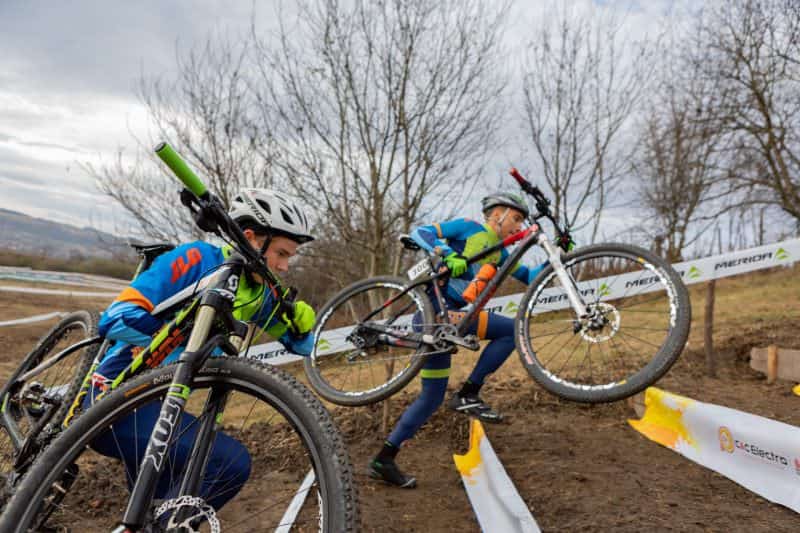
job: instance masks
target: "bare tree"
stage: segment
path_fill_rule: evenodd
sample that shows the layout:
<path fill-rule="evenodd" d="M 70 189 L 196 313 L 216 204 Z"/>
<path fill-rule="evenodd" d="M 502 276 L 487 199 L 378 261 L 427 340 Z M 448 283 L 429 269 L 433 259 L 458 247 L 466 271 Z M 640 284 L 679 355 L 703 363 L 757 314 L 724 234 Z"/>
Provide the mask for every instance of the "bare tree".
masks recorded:
<path fill-rule="evenodd" d="M 717 98 L 711 102 L 712 122 L 714 126 L 733 135 L 736 140 L 732 147 L 730 178 L 734 187 L 749 192 L 744 204 L 777 206 L 796 220 L 800 218 L 800 95 L 800 4 L 796 0 L 735 0 L 716 5 L 701 17 L 694 32 L 697 37 L 693 44 L 702 74 L 721 86 Z"/>
<path fill-rule="evenodd" d="M 625 125 L 641 98 L 653 69 L 649 46 L 628 42 L 622 35 L 620 22 L 603 15 L 599 9 L 584 17 L 568 9 L 559 9 L 539 29 L 528 47 L 523 88 L 527 132 L 539 161 L 543 177 L 553 194 L 555 213 L 575 229 L 586 228 L 593 242 L 597 237 L 603 209 L 609 206 L 609 198 L 625 169 L 633 143 L 622 135 Z"/>
<path fill-rule="evenodd" d="M 300 2 L 295 24 L 284 19 L 277 47 L 262 37 L 259 48 L 264 92 L 261 103 L 265 118 L 281 125 L 275 137 L 280 146 L 278 162 L 294 192 L 316 208 L 328 231 L 328 252 L 353 258 L 357 278 L 400 269 L 395 236 L 408 231 L 430 212 L 455 205 L 469 193 L 483 171 L 501 115 L 499 107 L 504 80 L 497 66 L 503 64 L 498 38 L 506 8 L 475 0 L 463 1 L 388 0 L 384 2 L 322 0 Z M 322 242 L 315 251 L 325 253 Z"/>
<path fill-rule="evenodd" d="M 151 238 L 177 241 L 198 233 L 186 209 L 176 207 L 178 186 L 174 177 L 152 153 L 152 147 L 160 140 L 169 141 L 226 206 L 239 188 L 273 186 L 271 136 L 263 128 L 255 107 L 248 73 L 253 71 L 248 66 L 250 43 L 247 39 L 233 43 L 225 37 L 210 38 L 203 46 L 178 57 L 178 76 L 175 80 L 141 79 L 139 95 L 149 114 L 154 129 L 146 141 L 138 140 L 137 154 L 133 162 L 126 161 L 121 150 L 116 160 L 97 168 L 85 165 L 95 178 L 100 190 L 119 203 L 141 226 L 142 231 Z"/>
<path fill-rule="evenodd" d="M 637 178 L 637 202 L 646 214 L 641 228 L 649 233 L 656 245 L 657 252 L 671 262 L 683 261 L 684 249 L 694 243 L 713 223 L 713 219 L 718 211 L 717 201 L 726 196 L 728 191 L 722 186 L 724 172 L 720 168 L 724 157 L 726 136 L 702 116 L 707 103 L 717 92 L 717 86 L 697 74 L 694 63 L 670 52 L 675 46 L 670 46 L 664 51 L 666 59 L 657 75 L 659 83 L 648 99 L 638 152 L 632 161 L 632 174 Z"/>

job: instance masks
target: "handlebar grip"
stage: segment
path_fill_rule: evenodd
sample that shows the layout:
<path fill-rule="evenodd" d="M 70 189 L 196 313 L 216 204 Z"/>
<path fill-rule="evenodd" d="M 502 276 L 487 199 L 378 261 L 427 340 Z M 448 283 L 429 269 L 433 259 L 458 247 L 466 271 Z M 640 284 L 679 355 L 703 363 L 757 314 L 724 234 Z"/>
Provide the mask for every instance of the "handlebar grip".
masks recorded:
<path fill-rule="evenodd" d="M 167 165 L 192 193 L 199 197 L 205 197 L 208 192 L 206 186 L 188 166 L 182 158 L 174 151 L 170 145 L 165 142 L 161 142 L 155 148 L 155 152 L 163 162 Z"/>
<path fill-rule="evenodd" d="M 509 172 L 509 174 L 522 186 L 523 186 L 530 183 L 519 173 L 519 171 L 514 167 L 513 166 Z"/>

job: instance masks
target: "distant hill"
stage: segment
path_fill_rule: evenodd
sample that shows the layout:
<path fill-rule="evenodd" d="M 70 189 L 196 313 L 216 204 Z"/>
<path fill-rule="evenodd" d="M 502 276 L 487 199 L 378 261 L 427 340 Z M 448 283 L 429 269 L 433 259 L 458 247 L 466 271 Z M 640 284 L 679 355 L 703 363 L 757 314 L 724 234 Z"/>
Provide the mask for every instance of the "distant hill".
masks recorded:
<path fill-rule="evenodd" d="M 51 257 L 67 258 L 82 257 L 111 258 L 112 252 L 117 253 L 126 248 L 124 239 L 87 227 L 83 228 L 29 216 L 18 212 L 0 208 L 0 249 L 7 249 L 29 254 L 39 254 Z"/>

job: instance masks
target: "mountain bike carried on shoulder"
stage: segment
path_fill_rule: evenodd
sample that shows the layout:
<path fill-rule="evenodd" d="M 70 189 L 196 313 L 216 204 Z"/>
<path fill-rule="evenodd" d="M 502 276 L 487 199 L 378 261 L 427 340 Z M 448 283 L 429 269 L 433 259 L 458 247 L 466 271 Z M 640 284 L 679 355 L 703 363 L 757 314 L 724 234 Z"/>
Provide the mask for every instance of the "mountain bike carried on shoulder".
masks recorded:
<path fill-rule="evenodd" d="M 528 227 L 467 259 L 469 265 L 486 258 L 499 258 L 501 248 L 519 243 L 472 303 L 455 313 L 448 312 L 443 292 L 449 276 L 438 249 L 408 270 L 408 279 L 390 276 L 381 276 L 359 281 L 341 290 L 320 309 L 315 327 L 315 348 L 303 364 L 311 385 L 320 396 L 336 404 L 352 406 L 366 405 L 382 400 L 400 390 L 420 371 L 429 355 L 480 349 L 479 338 L 465 333 L 523 255 L 536 244 L 546 252 L 547 264 L 530 284 L 517 307 L 515 322 L 515 343 L 524 369 L 546 390 L 568 400 L 589 403 L 611 402 L 631 396 L 658 381 L 677 360 L 688 338 L 691 316 L 689 294 L 678 273 L 666 262 L 646 249 L 624 244 L 597 244 L 574 249 L 568 228 L 562 228 L 552 214 L 548 198 L 513 168 L 510 173 L 536 205 L 528 219 Z M 549 220 L 555 230 L 555 242 L 550 239 L 539 223 L 541 219 Z M 414 241 L 405 235 L 401 240 L 407 249 L 421 250 Z"/>
<path fill-rule="evenodd" d="M 88 310 L 79 310 L 65 315 L 42 337 L 0 389 L 0 501 L 0 509 L 4 506 L 16 484 L 35 458 L 79 412 L 80 399 L 88 390 L 91 374 L 109 345 L 97 334 L 99 313 Z M 140 259 L 133 278 L 148 267 L 157 256 L 175 247 L 171 243 L 143 243 L 134 241 L 129 244 L 137 253 Z"/>
<path fill-rule="evenodd" d="M 335 532 L 355 530 L 358 522 L 357 498 L 351 467 L 341 435 L 319 400 L 293 377 L 278 369 L 238 356 L 254 337 L 255 326 L 234 318 L 234 300 L 241 279 L 262 279 L 279 300 L 276 312 L 291 314 L 293 305 L 259 252 L 251 247 L 238 226 L 169 145 L 161 143 L 155 151 L 183 182 L 182 201 L 192 210 L 199 226 L 228 240 L 234 251 L 213 275 L 209 288 L 186 304 L 89 409 L 68 426 L 37 459 L 19 485 L 0 520 L 0 532 L 58 530 L 78 525 L 81 531 L 111 530 L 120 532 L 157 531 L 211 531 L 312 530 Z M 93 451 L 99 444 L 110 448 L 133 447 L 136 464 L 119 461 Z M 158 366 L 163 358 L 186 338 L 186 348 L 175 364 Z"/>

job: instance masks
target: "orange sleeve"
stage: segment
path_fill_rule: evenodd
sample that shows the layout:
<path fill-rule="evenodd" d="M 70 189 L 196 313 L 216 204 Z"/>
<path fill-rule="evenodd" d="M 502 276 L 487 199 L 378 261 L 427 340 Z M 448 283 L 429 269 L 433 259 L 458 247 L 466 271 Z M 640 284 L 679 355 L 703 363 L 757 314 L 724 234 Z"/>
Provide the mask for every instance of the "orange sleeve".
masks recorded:
<path fill-rule="evenodd" d="M 141 307 L 151 313 L 155 306 L 138 290 L 132 287 L 127 287 L 118 296 L 115 301 L 132 303 Z"/>

